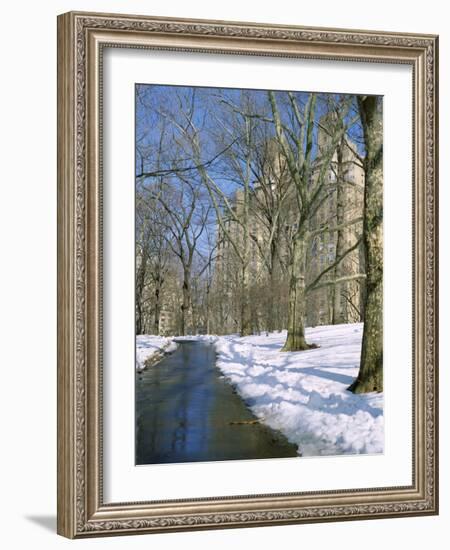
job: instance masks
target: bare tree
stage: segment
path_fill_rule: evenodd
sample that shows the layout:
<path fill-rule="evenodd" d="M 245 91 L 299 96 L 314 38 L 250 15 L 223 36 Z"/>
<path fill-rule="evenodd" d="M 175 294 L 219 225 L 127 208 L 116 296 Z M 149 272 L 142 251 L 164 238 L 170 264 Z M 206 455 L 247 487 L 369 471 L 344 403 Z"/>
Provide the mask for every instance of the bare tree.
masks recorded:
<path fill-rule="evenodd" d="M 140 124 L 137 140 L 136 176 L 148 209 L 164 213 L 157 222 L 171 259 L 168 265 L 178 264 L 177 287 L 163 299 L 179 305 L 179 333 L 193 330 L 239 331 L 243 336 L 256 331 L 289 328 L 284 350 L 302 350 L 310 347 L 305 338 L 305 319 L 310 296 L 324 296 L 333 322 L 345 322 L 362 314 L 359 286 L 366 276 L 360 268 L 362 214 L 350 210 L 347 188 L 355 183 L 348 179 L 349 164 L 362 161 L 351 129 L 361 124 L 355 96 L 303 93 L 201 89 L 176 87 L 168 91 L 150 87 L 138 97 L 149 117 Z M 137 294 L 143 279 L 156 292 L 159 277 L 155 268 L 148 269 L 142 255 L 146 280 L 137 269 Z M 328 257 L 324 265 L 312 252 L 318 242 L 327 242 Z M 157 316 L 157 301 L 154 295 L 144 314 Z M 333 254 L 328 250 L 333 242 Z"/>
<path fill-rule="evenodd" d="M 265 313 L 265 327 L 268 331 L 272 331 L 276 328 L 281 328 L 281 317 L 278 313 L 277 303 L 281 300 L 280 291 L 282 287 L 279 282 L 286 275 L 286 247 L 284 242 L 283 219 L 288 212 L 286 204 L 291 186 L 285 160 L 276 142 L 264 123 L 256 151 L 256 157 L 257 161 L 254 168 L 255 188 L 251 206 L 256 228 L 249 234 L 259 254 L 262 274 L 258 273 L 263 291 L 260 296 L 266 304 Z"/>
<path fill-rule="evenodd" d="M 382 121 L 382 99 L 378 96 L 358 97 L 358 102 L 364 134 L 366 151 L 365 164 L 366 181 L 364 197 L 364 224 L 363 229 L 366 271 L 367 275 L 366 288 L 366 298 L 364 308 L 364 327 L 359 375 L 349 389 L 355 393 L 362 393 L 383 390 L 383 346 L 382 313 L 383 253 L 382 225 L 383 213 L 383 144 Z"/>
<path fill-rule="evenodd" d="M 143 194 L 143 190 L 138 188 L 136 195 L 136 326 L 136 333 L 140 334 L 150 330 L 155 334 L 159 334 L 161 308 L 165 279 L 170 266 L 167 227 L 167 217 L 161 206 L 154 204 L 148 205 Z M 146 319 L 150 312 L 153 316 L 153 321 L 150 328 Z"/>
<path fill-rule="evenodd" d="M 193 134 L 191 142 L 194 158 L 203 186 L 207 190 L 212 205 L 215 211 L 219 234 L 219 239 L 230 243 L 239 266 L 240 278 L 239 298 L 240 304 L 240 318 L 239 329 L 242 336 L 251 334 L 252 326 L 249 295 L 250 291 L 250 253 L 251 243 L 250 226 L 252 191 L 252 165 L 255 153 L 255 122 L 251 113 L 252 106 L 247 94 L 242 93 L 239 109 L 228 109 L 225 120 L 215 117 L 221 130 L 220 139 L 229 141 L 231 145 L 221 148 L 227 151 L 222 155 L 220 170 L 215 172 L 207 169 L 201 159 L 201 144 L 198 130 Z M 234 183 L 234 191 L 231 197 L 228 190 L 223 188 L 224 170 L 228 181 Z"/>
<path fill-rule="evenodd" d="M 181 311 L 180 334 L 185 335 L 188 328 L 191 314 L 192 299 L 191 286 L 193 264 L 201 236 L 206 226 L 210 210 L 209 205 L 202 203 L 200 196 L 200 187 L 186 178 L 179 176 L 175 184 L 162 181 L 153 186 L 147 187 L 148 196 L 147 203 L 151 207 L 155 208 L 155 203 L 159 203 L 165 211 L 166 215 L 164 222 L 165 236 L 167 244 L 180 262 L 182 271 L 182 292 Z"/>
<path fill-rule="evenodd" d="M 137 148 L 140 161 L 137 165 L 137 179 L 142 201 L 151 212 L 164 212 L 158 219 L 152 219 L 153 224 L 157 226 L 164 237 L 166 244 L 180 263 L 182 275 L 182 297 L 180 307 L 180 334 L 185 334 L 192 319 L 192 270 L 202 234 L 206 226 L 211 208 L 208 202 L 203 201 L 201 188 L 195 178 L 197 168 L 193 169 L 190 155 L 186 157 L 186 144 L 189 143 L 191 127 L 189 121 L 194 112 L 195 94 L 192 90 L 185 94 L 180 89 L 173 97 L 174 102 L 167 102 L 166 98 L 158 97 L 156 102 L 151 93 L 141 93 L 139 101 L 144 102 L 151 121 L 157 127 L 156 139 L 150 140 L 146 133 Z"/>
<path fill-rule="evenodd" d="M 306 103 L 303 108 L 296 94 L 288 94 L 294 121 L 294 126 L 287 125 L 281 116 L 276 93 L 269 90 L 268 96 L 272 111 L 278 143 L 285 158 L 293 186 L 293 192 L 296 203 L 296 215 L 291 224 L 291 250 L 289 266 L 289 291 L 288 334 L 283 350 L 288 351 L 306 350 L 310 347 L 305 338 L 304 322 L 306 311 L 306 292 L 315 289 L 324 275 L 342 261 L 349 251 L 345 251 L 333 264 L 317 277 L 307 288 L 305 283 L 308 242 L 312 235 L 310 231 L 310 221 L 327 198 L 325 191 L 331 163 L 337 147 L 348 128 L 354 121 L 345 122 L 351 99 L 343 98 L 339 116 L 330 118 L 328 126 L 328 135 L 320 150 L 314 140 L 317 123 L 316 118 L 317 94 L 311 93 L 307 95 Z M 319 231 L 330 230 L 322 227 Z M 332 231 L 339 230 L 335 226 Z"/>

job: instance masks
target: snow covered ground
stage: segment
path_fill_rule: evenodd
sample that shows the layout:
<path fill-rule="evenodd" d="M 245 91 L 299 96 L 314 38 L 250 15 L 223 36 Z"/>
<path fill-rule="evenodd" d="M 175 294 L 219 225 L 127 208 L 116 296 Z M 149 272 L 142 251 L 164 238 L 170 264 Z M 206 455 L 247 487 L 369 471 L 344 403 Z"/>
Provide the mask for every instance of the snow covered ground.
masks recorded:
<path fill-rule="evenodd" d="M 166 353 L 170 353 L 176 349 L 177 345 L 172 338 L 168 338 L 160 336 L 148 335 L 138 335 L 136 338 L 136 371 L 144 370 L 146 361 L 153 358 L 155 361 L 161 357 Z"/>
<path fill-rule="evenodd" d="M 218 353 L 218 366 L 244 399 L 255 415 L 268 425 L 283 432 L 289 440 L 298 444 L 300 453 L 304 456 L 337 454 L 382 453 L 384 447 L 383 394 L 376 393 L 355 395 L 346 390 L 358 374 L 363 324 L 357 324 L 313 327 L 306 330 L 307 342 L 319 345 L 318 349 L 299 352 L 280 352 L 286 338 L 286 332 L 240 338 L 236 336 L 218 338 L 215 345 Z"/>
<path fill-rule="evenodd" d="M 302 456 L 311 456 L 336 454 L 383 453 L 384 446 L 383 393 L 356 395 L 346 390 L 358 374 L 363 324 L 354 324 L 327 326 L 306 329 L 307 342 L 317 344 L 319 348 L 301 352 L 280 352 L 286 338 L 286 331 L 265 335 L 244 337 L 204 335 L 169 338 L 145 335 L 136 337 L 136 369 L 142 371 L 148 358 L 157 362 L 164 354 L 175 350 L 177 346 L 175 340 L 197 340 L 214 342 L 218 356 L 217 365 L 224 375 L 237 390 L 254 414 L 263 422 L 285 434 L 289 440 L 297 444 Z"/>

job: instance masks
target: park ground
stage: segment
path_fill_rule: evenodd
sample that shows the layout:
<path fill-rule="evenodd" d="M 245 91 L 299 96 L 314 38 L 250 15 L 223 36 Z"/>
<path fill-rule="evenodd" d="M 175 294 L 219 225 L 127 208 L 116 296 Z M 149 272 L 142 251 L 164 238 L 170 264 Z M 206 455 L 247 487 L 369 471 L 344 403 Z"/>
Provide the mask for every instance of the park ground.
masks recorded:
<path fill-rule="evenodd" d="M 384 449 L 383 393 L 354 394 L 346 390 L 358 374 L 363 323 L 323 326 L 306 329 L 307 342 L 316 344 L 318 348 L 299 352 L 281 352 L 286 336 L 285 331 L 243 337 L 235 336 L 208 336 L 188 337 L 210 341 L 215 345 L 217 356 L 217 365 L 222 375 L 232 384 L 254 414 L 260 421 L 284 433 L 289 440 L 298 445 L 302 456 L 341 454 L 371 454 L 382 453 Z M 170 338 L 143 335 L 137 337 L 136 368 L 141 369 L 155 364 L 155 359 L 176 349 L 176 343 Z"/>

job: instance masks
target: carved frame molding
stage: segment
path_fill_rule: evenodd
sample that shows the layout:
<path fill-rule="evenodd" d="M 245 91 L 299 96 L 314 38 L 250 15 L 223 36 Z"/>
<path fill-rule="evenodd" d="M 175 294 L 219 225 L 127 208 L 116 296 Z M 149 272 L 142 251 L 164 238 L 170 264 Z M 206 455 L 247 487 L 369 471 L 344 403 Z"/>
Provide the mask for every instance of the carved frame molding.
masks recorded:
<path fill-rule="evenodd" d="M 437 233 L 437 118 L 438 40 L 436 36 L 268 25 L 71 12 L 58 17 L 58 532 L 67 537 L 232 527 L 434 514 L 438 512 L 437 323 Z M 105 46 L 254 55 L 266 55 L 411 64 L 413 69 L 414 168 L 413 172 L 414 232 L 414 356 L 413 483 L 412 487 L 397 487 L 273 495 L 257 495 L 158 502 L 104 504 L 102 498 L 102 316 L 101 115 L 102 51 Z"/>

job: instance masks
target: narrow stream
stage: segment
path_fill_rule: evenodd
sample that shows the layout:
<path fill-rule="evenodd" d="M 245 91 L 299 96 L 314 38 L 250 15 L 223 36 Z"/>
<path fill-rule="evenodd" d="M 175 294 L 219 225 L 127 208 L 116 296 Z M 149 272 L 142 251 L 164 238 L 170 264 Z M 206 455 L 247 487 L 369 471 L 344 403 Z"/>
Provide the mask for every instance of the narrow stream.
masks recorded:
<path fill-rule="evenodd" d="M 230 384 L 224 380 L 215 364 L 216 359 L 214 345 L 204 342 L 186 341 L 179 344 L 178 349 L 155 366 L 146 369 L 136 375 L 136 464 L 174 463 L 187 462 L 288 457 L 297 456 L 297 446 L 289 442 L 283 434 L 259 423 L 251 423 L 255 418 L 244 402 L 235 392 Z"/>

